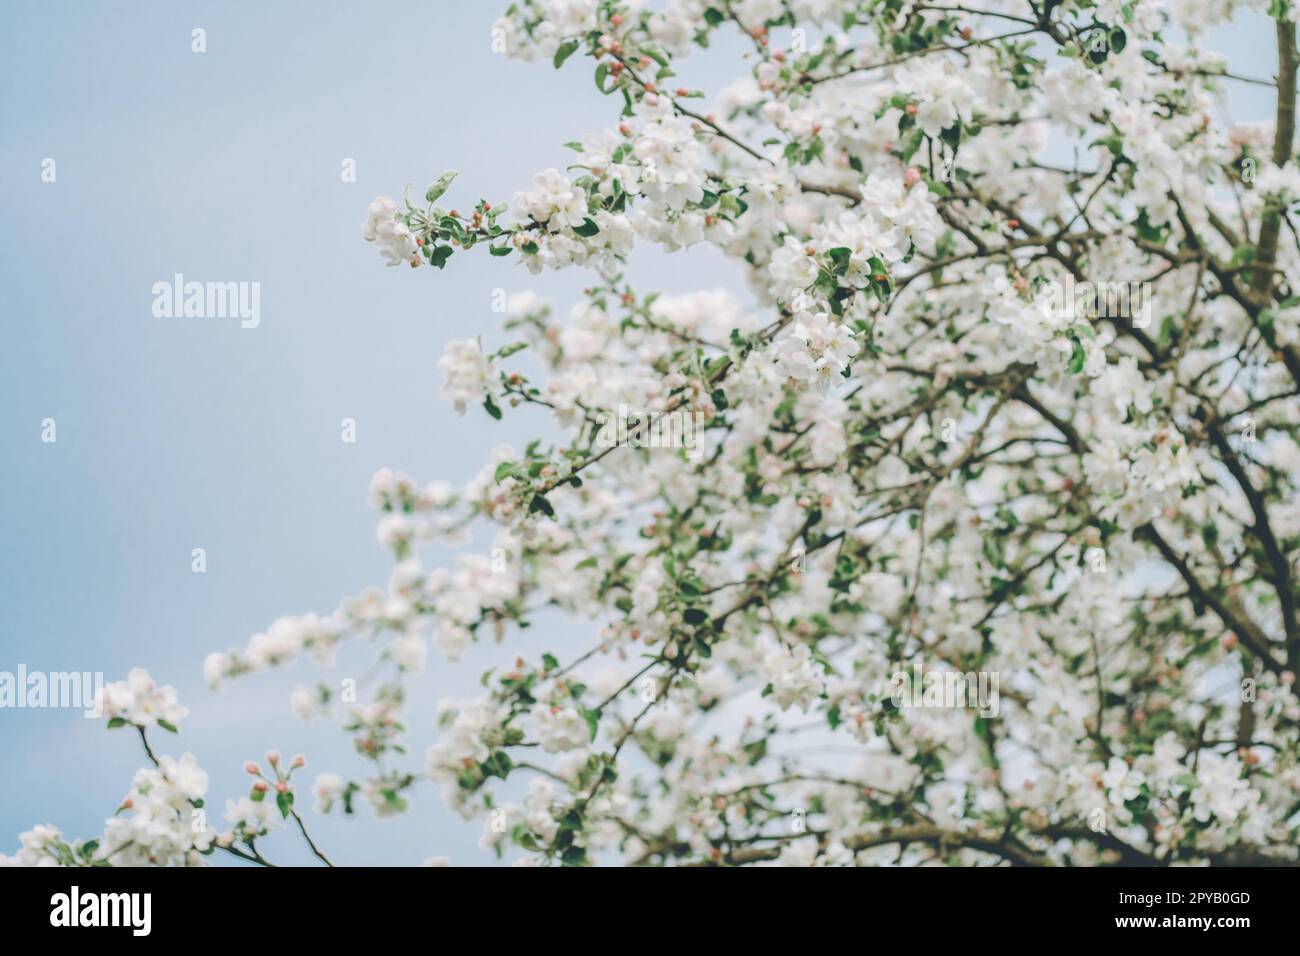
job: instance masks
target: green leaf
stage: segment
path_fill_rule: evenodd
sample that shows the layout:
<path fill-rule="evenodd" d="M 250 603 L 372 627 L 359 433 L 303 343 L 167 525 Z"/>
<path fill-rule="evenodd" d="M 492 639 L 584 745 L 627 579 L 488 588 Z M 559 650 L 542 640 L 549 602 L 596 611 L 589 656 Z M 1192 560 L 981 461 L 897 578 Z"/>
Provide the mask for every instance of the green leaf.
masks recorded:
<path fill-rule="evenodd" d="M 852 252 L 848 247 L 837 247 L 830 250 L 827 254 L 831 258 L 833 265 L 833 274 L 842 276 L 847 272 L 850 265 Z"/>
<path fill-rule="evenodd" d="M 178 728 L 167 720 L 158 717 L 157 721 L 158 725 L 164 729 L 174 734 L 178 734 Z"/>
<path fill-rule="evenodd" d="M 572 231 L 577 235 L 584 238 L 589 238 L 598 234 L 600 230 L 596 223 L 592 220 L 588 218 L 578 227 L 574 227 Z"/>
<path fill-rule="evenodd" d="M 1073 345 L 1073 349 L 1069 363 L 1069 370 L 1071 374 L 1079 374 L 1083 370 L 1085 363 L 1085 352 L 1080 342 L 1077 338 L 1071 337 Z"/>
<path fill-rule="evenodd" d="M 1174 335 L 1177 331 L 1177 326 L 1172 315 L 1166 315 L 1162 320 L 1159 332 L 1157 338 L 1157 343 L 1162 347 L 1166 346 L 1173 339 Z"/>
<path fill-rule="evenodd" d="M 529 506 L 529 512 L 532 513 L 540 512 L 549 517 L 554 517 L 555 513 L 554 508 L 544 495 L 539 494 L 535 494 L 531 500 Z"/>
<path fill-rule="evenodd" d="M 505 780 L 513 768 L 513 762 L 507 753 L 501 749 L 490 754 L 487 760 L 480 765 L 484 776 L 496 776 Z"/>
<path fill-rule="evenodd" d="M 123 718 L 119 717 L 113 717 L 108 721 L 107 726 L 108 729 L 116 729 L 127 725 L 128 722 Z"/>
<path fill-rule="evenodd" d="M 578 40 L 570 40 L 560 45 L 555 54 L 553 60 L 555 68 L 560 68 L 563 64 L 578 48 L 580 44 Z"/>
<path fill-rule="evenodd" d="M 486 411 L 494 418 L 499 420 L 503 417 L 500 409 L 495 403 L 491 395 L 485 396 L 483 404 Z"/>
<path fill-rule="evenodd" d="M 598 733 L 601 712 L 597 709 L 583 709 L 581 712 L 588 725 L 590 736 L 590 740 L 594 742 Z"/>
<path fill-rule="evenodd" d="M 960 144 L 962 136 L 962 130 L 961 121 L 958 122 L 942 131 L 940 135 L 941 140 L 944 142 L 955 152 Z"/>
<path fill-rule="evenodd" d="M 1147 211 L 1143 207 L 1134 223 L 1139 238 L 1145 241 L 1159 244 L 1164 242 L 1166 234 L 1166 228 L 1153 226 L 1149 221 Z"/>
<path fill-rule="evenodd" d="M 451 170 L 444 173 L 434 184 L 430 186 L 426 193 L 426 200 L 430 203 L 436 202 L 447 190 L 458 174 L 456 170 Z"/>
<path fill-rule="evenodd" d="M 652 59 L 662 67 L 667 66 L 668 62 L 666 54 L 655 44 L 648 43 L 641 46 L 640 52 Z"/>
<path fill-rule="evenodd" d="M 564 850 L 561 856 L 561 862 L 567 866 L 576 866 L 583 865 L 586 861 L 586 848 L 571 845 Z"/>

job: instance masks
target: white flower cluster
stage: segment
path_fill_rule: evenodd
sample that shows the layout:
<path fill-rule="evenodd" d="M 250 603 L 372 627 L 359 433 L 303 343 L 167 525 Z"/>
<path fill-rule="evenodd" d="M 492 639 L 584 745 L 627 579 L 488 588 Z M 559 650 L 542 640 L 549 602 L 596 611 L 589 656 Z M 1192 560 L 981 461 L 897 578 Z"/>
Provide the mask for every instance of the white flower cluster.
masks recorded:
<path fill-rule="evenodd" d="M 218 836 L 208 825 L 203 805 L 208 789 L 208 776 L 191 753 L 185 753 L 179 760 L 165 754 L 157 758 L 156 765 L 138 770 L 115 815 L 106 821 L 104 833 L 96 840 L 67 842 L 54 826 L 39 826 L 21 836 L 19 853 L 12 857 L 0 856 L 0 866 L 141 866 L 202 865 Z M 105 685 L 103 699 L 107 716 L 129 722 L 144 731 L 157 724 L 173 727 L 188 712 L 177 703 L 173 687 L 158 688 L 145 670 L 132 669 L 126 681 Z"/>
<path fill-rule="evenodd" d="M 465 701 L 444 700 L 439 703 L 439 723 L 444 729 L 439 741 L 429 747 L 426 755 L 428 776 L 435 782 L 445 784 L 444 791 L 449 802 L 467 811 L 459 785 L 460 775 L 475 768 L 507 741 L 505 725 L 509 717 L 508 711 L 487 697 Z"/>
<path fill-rule="evenodd" d="M 208 793 L 208 774 L 200 768 L 192 754 L 187 753 L 178 761 L 168 756 L 160 756 L 158 767 L 139 770 L 122 805 L 127 812 L 109 819 L 95 856 L 116 866 L 173 865 L 202 865 L 204 855 L 218 835 L 209 828 L 203 811 L 194 805 Z"/>
<path fill-rule="evenodd" d="M 281 827 L 283 823 L 273 803 L 266 800 L 255 800 L 247 795 L 236 800 L 227 799 L 225 803 L 224 818 L 230 825 L 232 837 L 223 837 L 226 843 L 235 838 L 242 840 L 259 837 L 268 833 L 271 829 Z"/>
<path fill-rule="evenodd" d="M 825 680 L 812 658 L 812 653 L 807 645 L 800 644 L 792 648 L 782 647 L 774 649 L 765 655 L 762 663 L 778 706 L 784 711 L 795 705 L 806 712 L 825 689 Z"/>
<path fill-rule="evenodd" d="M 299 616 L 287 616 L 279 618 L 265 631 L 252 635 L 244 649 L 210 653 L 204 660 L 203 668 L 205 680 L 213 687 L 218 687 L 225 678 L 280 665 L 296 658 L 305 651 L 319 664 L 330 665 L 334 658 L 334 649 L 341 637 L 344 627 L 343 615 L 338 613 L 326 618 L 311 613 Z"/>
<path fill-rule="evenodd" d="M 535 190 L 515 192 L 512 202 L 512 212 L 521 219 L 530 219 L 539 224 L 550 226 L 554 229 L 567 228 L 572 229 L 583 225 L 589 214 L 587 195 L 582 189 L 578 188 L 560 171 L 550 168 L 535 177 Z"/>
<path fill-rule="evenodd" d="M 313 784 L 313 794 L 316 800 L 315 809 L 318 814 L 327 814 L 331 812 L 336 802 L 342 798 L 347 788 L 345 781 L 339 775 L 332 773 L 322 773 L 317 776 Z"/>
<path fill-rule="evenodd" d="M 509 12 L 497 20 L 492 27 L 493 50 L 527 62 L 553 58 L 563 38 L 581 35 L 596 28 L 597 0 L 523 0 L 511 6 Z"/>
<path fill-rule="evenodd" d="M 363 238 L 367 241 L 376 243 L 379 253 L 390 267 L 412 261 L 418 250 L 417 239 L 403 219 L 400 209 L 394 201 L 385 197 L 377 197 L 368 208 L 368 218 L 362 229 Z"/>
<path fill-rule="evenodd" d="M 146 728 L 161 724 L 175 728 L 189 711 L 178 703 L 175 689 L 169 685 L 159 687 L 145 670 L 137 668 L 130 671 L 125 681 L 106 684 L 100 693 L 97 705 L 108 718 L 122 720 L 133 725 Z"/>
<path fill-rule="evenodd" d="M 0 867 L 53 867 L 63 865 L 69 865 L 67 861 L 77 859 L 70 848 L 65 856 L 63 849 L 67 845 L 60 830 L 49 824 L 35 826 L 32 830 L 22 833 L 19 838 L 19 850 L 12 856 L 0 854 Z"/>
<path fill-rule="evenodd" d="M 494 394 L 496 386 L 492 367 L 476 339 L 466 339 L 449 342 L 437 364 L 445 379 L 439 393 L 442 399 L 451 403 L 459 414 L 463 414 L 469 405 L 480 403 L 487 397 Z"/>
<path fill-rule="evenodd" d="M 799 312 L 789 333 L 775 347 L 777 363 L 781 373 L 803 386 L 825 393 L 846 371 L 852 358 L 860 351 L 852 331 L 845 325 L 834 322 L 826 312 Z"/>
<path fill-rule="evenodd" d="M 547 753 L 558 753 L 586 746 L 589 740 L 589 728 L 585 719 L 573 706 L 538 704 L 532 712 L 536 727 L 538 740 Z"/>

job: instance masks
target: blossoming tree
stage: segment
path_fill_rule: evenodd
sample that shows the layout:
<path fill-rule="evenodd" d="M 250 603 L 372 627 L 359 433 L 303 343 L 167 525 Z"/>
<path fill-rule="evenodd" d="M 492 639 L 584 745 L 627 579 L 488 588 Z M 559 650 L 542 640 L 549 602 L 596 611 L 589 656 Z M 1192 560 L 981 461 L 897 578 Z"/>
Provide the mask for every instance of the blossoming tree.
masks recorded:
<path fill-rule="evenodd" d="M 615 124 L 572 144 L 573 162 L 499 204 L 460 195 L 448 173 L 420 201 L 375 200 L 363 232 L 390 264 L 453 269 L 461 255 L 501 257 L 500 268 L 588 269 L 591 288 L 566 312 L 530 294 L 512 296 L 505 325 L 448 347 L 442 396 L 463 413 L 500 418 L 530 404 L 553 416 L 564 440 L 498 450 L 465 488 L 380 471 L 370 495 L 396 566 L 385 589 L 368 590 L 328 615 L 286 618 L 205 664 L 213 685 L 308 654 L 327 664 L 340 641 L 372 640 L 382 681 L 365 699 L 340 706 L 360 769 L 315 779 L 318 812 L 399 813 L 433 781 L 460 814 L 483 820 L 483 847 L 528 863 L 1065 864 L 1295 861 L 1300 834 L 1300 611 L 1300 401 L 1300 172 L 1295 159 L 1296 0 L 1273 0 L 1267 9 L 1276 77 L 1242 76 L 1203 44 L 1210 29 L 1265 0 L 940 0 L 516 0 L 494 27 L 493 44 L 508 56 L 591 73 Z M 194 863 L 217 851 L 265 864 L 259 841 L 276 822 L 309 832 L 293 799 L 300 758 L 251 765 L 252 791 L 227 805 L 226 829 L 193 824 L 208 783 L 192 757 L 153 757 L 100 840 L 70 843 L 49 827 L 24 835 L 18 863 Z M 422 769 L 405 759 L 407 678 L 424 667 L 429 643 L 449 662 L 489 635 L 506 645 L 479 698 L 443 702 Z M 628 281 L 623 265 L 637 243 L 684 255 L 707 243 L 731 258 L 752 294 L 657 295 Z M 150 747 L 183 716 L 172 695 L 136 672 L 104 693 L 108 715 Z M 597 441 L 599 422 L 623 406 L 645 419 L 686 413 L 704 422 L 696 450 Z M 543 608 L 559 608 L 590 634 L 589 650 L 571 658 L 515 652 L 509 640 Z M 746 48 L 735 83 L 714 92 L 677 86 L 675 65 L 725 34 Z M 995 706 L 977 709 L 899 687 L 923 673 L 995 676 Z M 1264 84 L 1277 99 L 1272 123 L 1229 126 L 1217 119 L 1235 83 Z M 462 553 L 452 571 L 431 562 L 434 547 L 461 547 L 469 526 L 495 528 L 489 553 Z M 339 706 L 323 688 L 293 694 L 302 715 Z M 511 358 L 526 348 L 548 371 L 531 377 Z"/>

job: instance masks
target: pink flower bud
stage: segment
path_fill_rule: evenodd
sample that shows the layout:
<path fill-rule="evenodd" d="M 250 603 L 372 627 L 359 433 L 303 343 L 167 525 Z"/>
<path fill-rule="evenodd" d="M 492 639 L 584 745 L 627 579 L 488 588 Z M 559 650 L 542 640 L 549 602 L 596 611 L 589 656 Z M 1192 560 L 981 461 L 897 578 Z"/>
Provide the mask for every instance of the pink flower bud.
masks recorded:
<path fill-rule="evenodd" d="M 255 763 L 251 761 L 245 763 L 244 768 L 245 772 L 251 775 L 257 776 L 261 774 L 260 767 Z"/>
<path fill-rule="evenodd" d="M 278 751 L 268 751 L 265 756 L 268 763 L 273 767 L 278 766 L 281 758 Z"/>
<path fill-rule="evenodd" d="M 263 793 L 268 790 L 268 786 L 266 782 L 258 779 L 252 786 L 252 790 L 255 792 Z"/>
<path fill-rule="evenodd" d="M 910 167 L 905 171 L 904 178 L 905 187 L 909 188 L 921 181 L 921 172 L 915 167 Z"/>
<path fill-rule="evenodd" d="M 289 788 L 287 782 L 283 781 L 279 781 L 276 785 L 277 792 L 282 794 L 287 792 Z"/>
<path fill-rule="evenodd" d="M 292 768 L 296 769 L 305 766 L 306 760 L 302 754 L 298 754 L 293 757 L 291 763 Z"/>

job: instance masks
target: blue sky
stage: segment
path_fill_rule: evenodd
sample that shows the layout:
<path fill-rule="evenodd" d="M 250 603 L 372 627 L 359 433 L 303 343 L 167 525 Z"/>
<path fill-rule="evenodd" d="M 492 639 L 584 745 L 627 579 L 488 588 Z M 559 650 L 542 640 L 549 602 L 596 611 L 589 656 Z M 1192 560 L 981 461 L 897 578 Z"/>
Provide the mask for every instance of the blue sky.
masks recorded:
<path fill-rule="evenodd" d="M 437 360 L 447 340 L 479 334 L 500 343 L 491 292 L 536 289 L 567 309 L 583 275 L 531 277 L 513 261 L 458 255 L 446 271 L 388 269 L 359 236 L 366 205 L 376 194 L 418 193 L 447 167 L 462 170 L 450 198 L 506 200 L 538 170 L 568 161 L 563 143 L 614 121 L 617 106 L 596 94 L 588 69 L 510 62 L 490 51 L 489 28 L 502 3 L 143 2 L 129 5 L 10 0 L 0 14 L 0 203 L 7 212 L 0 240 L 0 433 L 5 451 L 0 514 L 0 669 L 103 671 L 111 681 L 138 665 L 177 687 L 192 712 L 180 738 L 159 742 L 167 752 L 193 751 L 210 773 L 212 805 L 245 790 L 242 762 L 271 748 L 308 754 L 312 770 L 356 771 L 347 741 L 330 724 L 302 725 L 288 715 L 288 692 L 318 675 L 311 665 L 260 675 L 213 694 L 200 679 L 204 654 L 241 643 L 281 614 L 332 610 L 341 597 L 386 580 L 391 564 L 376 541 L 365 489 L 378 467 L 402 468 L 420 480 L 470 478 L 498 442 L 523 443 L 546 424 L 524 411 L 495 426 L 476 409 L 461 418 L 437 398 Z M 67 709 L 0 712 L 0 852 L 13 852 L 18 832 L 43 821 L 82 837 L 98 833 L 142 760 L 135 741 Z M 426 784 L 410 816 L 378 825 L 364 818 L 315 822 L 318 841 L 342 863 L 414 863 L 434 854 L 481 863 L 477 829 L 448 814 Z M 153 317 L 151 286 L 178 272 L 192 279 L 261 282 L 261 325 Z M 430 655 L 409 740 L 419 770 L 437 698 L 468 693 L 504 651 L 488 646 L 451 668 Z M 688 256 L 637 255 L 632 275 L 669 293 L 738 282 L 718 255 L 696 249 Z M 1256 23 L 1226 38 L 1237 70 L 1269 76 L 1272 35 Z M 518 645 L 530 654 L 580 645 L 595 627 L 544 622 Z M 725 45 L 684 71 L 686 81 L 714 90 L 728 77 Z M 306 851 L 287 832 L 263 848 L 277 860 L 307 862 Z M 1265 116 L 1269 92 L 1247 88 L 1237 119 Z M 357 419 L 358 443 L 340 442 L 340 419 Z M 191 548 L 207 550 L 207 574 L 190 573 Z M 58 442 L 39 441 L 44 418 L 57 420 Z M 190 52 L 193 28 L 206 29 L 207 53 Z M 340 181 L 343 159 L 356 159 L 357 183 Z M 57 183 L 41 183 L 41 162 L 57 162 Z"/>

